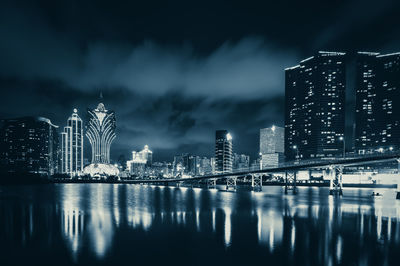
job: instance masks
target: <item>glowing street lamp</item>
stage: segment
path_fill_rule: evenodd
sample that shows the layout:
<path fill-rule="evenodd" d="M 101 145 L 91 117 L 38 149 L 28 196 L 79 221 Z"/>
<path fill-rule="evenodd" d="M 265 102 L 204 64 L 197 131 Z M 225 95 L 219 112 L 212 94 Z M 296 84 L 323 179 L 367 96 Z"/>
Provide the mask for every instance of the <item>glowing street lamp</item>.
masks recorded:
<path fill-rule="evenodd" d="M 292 149 L 293 148 L 295 151 L 296 149 L 296 158 L 299 159 L 299 153 L 298 146 L 297 145 L 293 145 Z"/>
<path fill-rule="evenodd" d="M 345 139 L 342 135 L 341 137 L 340 135 L 339 140 L 343 142 L 343 158 L 345 158 Z"/>

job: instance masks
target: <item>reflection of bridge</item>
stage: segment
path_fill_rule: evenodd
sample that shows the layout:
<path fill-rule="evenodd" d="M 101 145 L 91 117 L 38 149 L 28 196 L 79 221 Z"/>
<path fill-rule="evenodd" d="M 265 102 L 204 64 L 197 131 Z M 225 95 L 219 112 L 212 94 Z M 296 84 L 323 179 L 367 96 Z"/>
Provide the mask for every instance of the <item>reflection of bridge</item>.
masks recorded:
<path fill-rule="evenodd" d="M 309 170 L 309 175 L 311 179 L 311 169 L 318 169 L 322 170 L 324 179 L 330 180 L 330 195 L 337 194 L 342 195 L 343 184 L 342 180 L 343 172 L 343 167 L 368 165 L 377 163 L 400 162 L 400 154 L 396 153 L 387 154 L 360 157 L 336 159 L 324 159 L 302 162 L 293 162 L 274 168 L 233 172 L 200 176 L 196 176 L 189 178 L 175 178 L 153 179 L 141 179 L 125 181 L 129 183 L 140 184 L 164 184 L 175 183 L 178 185 L 182 183 L 192 183 L 203 181 L 207 181 L 207 188 L 215 188 L 217 180 L 226 180 L 226 189 L 236 189 L 237 179 L 251 176 L 251 183 L 254 191 L 262 191 L 262 174 L 283 174 L 284 180 L 285 193 L 292 189 L 293 194 L 297 194 L 297 175 L 300 170 Z M 398 189 L 396 198 L 400 200 L 400 179 L 399 177 L 397 188 Z"/>

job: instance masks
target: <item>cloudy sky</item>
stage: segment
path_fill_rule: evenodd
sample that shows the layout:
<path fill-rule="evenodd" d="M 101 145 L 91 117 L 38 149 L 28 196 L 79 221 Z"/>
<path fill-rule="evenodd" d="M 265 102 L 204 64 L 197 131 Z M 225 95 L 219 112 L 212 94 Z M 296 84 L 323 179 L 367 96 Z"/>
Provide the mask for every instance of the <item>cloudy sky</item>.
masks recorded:
<path fill-rule="evenodd" d="M 287 0 L 275 1 L 102 1 L 2 1 L 0 5 L 0 119 L 29 115 L 46 116 L 62 128 L 74 108 L 78 108 L 81 118 L 86 119 L 86 109 L 96 107 L 102 90 L 106 108 L 115 110 L 117 119 L 117 137 L 112 147 L 112 156 L 115 160 L 120 155 L 130 156 L 130 152 L 148 144 L 153 151 L 156 160 L 172 160 L 173 155 L 184 152 L 205 156 L 213 155 L 215 129 L 229 129 L 233 134 L 235 152 L 249 154 L 254 157 L 258 151 L 258 133 L 260 128 L 283 124 L 284 102 L 284 69 L 320 50 L 346 51 L 350 54 L 360 50 L 387 52 L 400 52 L 400 1 L 340 0 L 291 1 Z"/>

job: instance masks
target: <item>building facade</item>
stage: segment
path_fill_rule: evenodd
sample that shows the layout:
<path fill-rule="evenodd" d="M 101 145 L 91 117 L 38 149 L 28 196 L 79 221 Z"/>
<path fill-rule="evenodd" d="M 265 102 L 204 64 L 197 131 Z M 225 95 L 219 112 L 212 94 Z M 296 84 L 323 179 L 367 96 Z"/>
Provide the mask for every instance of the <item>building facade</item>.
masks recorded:
<path fill-rule="evenodd" d="M 68 118 L 66 127 L 64 127 L 64 130 L 61 134 L 61 173 L 64 173 L 72 175 L 80 175 L 83 170 L 83 123 L 77 112 L 77 109 L 74 109 L 73 114 Z"/>
<path fill-rule="evenodd" d="M 218 173 L 227 173 L 232 172 L 233 168 L 233 150 L 232 137 L 230 133 L 226 130 L 217 130 L 216 132 L 215 145 L 215 172 Z"/>
<path fill-rule="evenodd" d="M 269 128 L 260 129 L 260 147 L 259 151 L 260 157 L 260 168 L 262 169 L 276 167 L 280 164 L 284 162 L 284 139 L 285 135 L 284 134 L 285 130 L 281 127 L 273 126 Z"/>
<path fill-rule="evenodd" d="M 139 152 L 135 151 L 132 151 L 132 160 L 128 160 L 127 163 L 127 168 L 129 173 L 133 175 L 139 176 L 143 176 L 146 172 L 146 168 L 148 168 L 152 166 L 152 151 L 150 150 L 149 149 L 148 145 L 145 145 L 143 150 Z"/>
<path fill-rule="evenodd" d="M 250 164 L 250 156 L 245 154 L 240 154 L 234 153 L 233 156 L 233 170 L 236 171 L 245 171 L 249 170 Z"/>
<path fill-rule="evenodd" d="M 400 146 L 400 53 L 387 54 L 381 55 L 379 53 L 363 52 L 358 52 L 357 57 L 356 86 L 356 103 L 355 126 L 355 152 L 358 154 L 367 154 L 387 151 L 398 150 Z"/>
<path fill-rule="evenodd" d="M 13 119 L 6 119 L 1 121 L 0 144 L 0 167 L 2 172 L 31 173 L 50 176 L 58 172 L 58 148 L 59 142 L 57 130 L 58 126 L 53 125 L 49 119 L 41 117 L 24 117 Z"/>
<path fill-rule="evenodd" d="M 91 163 L 84 168 L 83 174 L 89 175 L 93 178 L 107 178 L 111 176 L 119 176 L 119 169 L 110 163 L 110 151 L 111 145 L 116 136 L 115 132 L 116 126 L 116 121 L 114 112 L 106 109 L 103 103 L 99 103 L 97 107 L 92 110 L 88 109 L 88 117 L 86 127 L 86 136 L 88 139 L 91 146 L 91 150 L 92 154 L 91 159 Z"/>
<path fill-rule="evenodd" d="M 285 69 L 285 156 L 287 160 L 304 159 L 308 159 L 339 156 L 343 154 L 344 145 L 345 117 L 345 102 L 346 70 L 345 53 L 320 51 L 313 56 L 301 61 L 299 65 Z"/>
<path fill-rule="evenodd" d="M 88 121 L 86 127 L 86 135 L 91 145 L 92 151 L 92 158 L 91 163 L 94 164 L 98 163 L 103 164 L 110 164 L 110 148 L 112 143 L 116 136 L 115 132 L 116 126 L 116 121 L 114 112 L 106 109 L 103 103 L 99 103 L 97 107 L 92 110 L 88 109 Z"/>

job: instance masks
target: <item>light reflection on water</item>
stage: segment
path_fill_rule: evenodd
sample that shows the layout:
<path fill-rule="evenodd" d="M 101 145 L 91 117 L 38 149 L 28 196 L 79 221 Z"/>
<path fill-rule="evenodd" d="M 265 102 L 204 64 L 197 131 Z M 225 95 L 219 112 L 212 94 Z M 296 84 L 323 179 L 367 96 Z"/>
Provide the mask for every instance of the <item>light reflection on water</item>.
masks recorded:
<path fill-rule="evenodd" d="M 236 193 L 215 190 L 149 186 L 106 184 L 61 184 L 53 185 L 14 187 L 0 187 L 0 224 L 1 248 L 6 264 L 25 264 L 46 256 L 48 265 L 60 260 L 65 264 L 79 264 L 86 265 L 98 262 L 108 264 L 132 261 L 145 261 L 148 265 L 183 256 L 186 260 L 174 263 L 179 265 L 212 264 L 252 265 L 262 262 L 279 265 L 397 265 L 400 257 L 397 251 L 400 247 L 400 201 L 394 200 L 394 190 L 388 189 L 374 190 L 384 194 L 383 198 L 371 198 L 371 189 L 345 189 L 343 198 L 329 197 L 327 188 L 300 188 L 298 195 L 283 195 L 281 187 L 266 187 L 261 194 L 239 189 Z M 197 262 L 186 264 L 187 260 Z"/>

